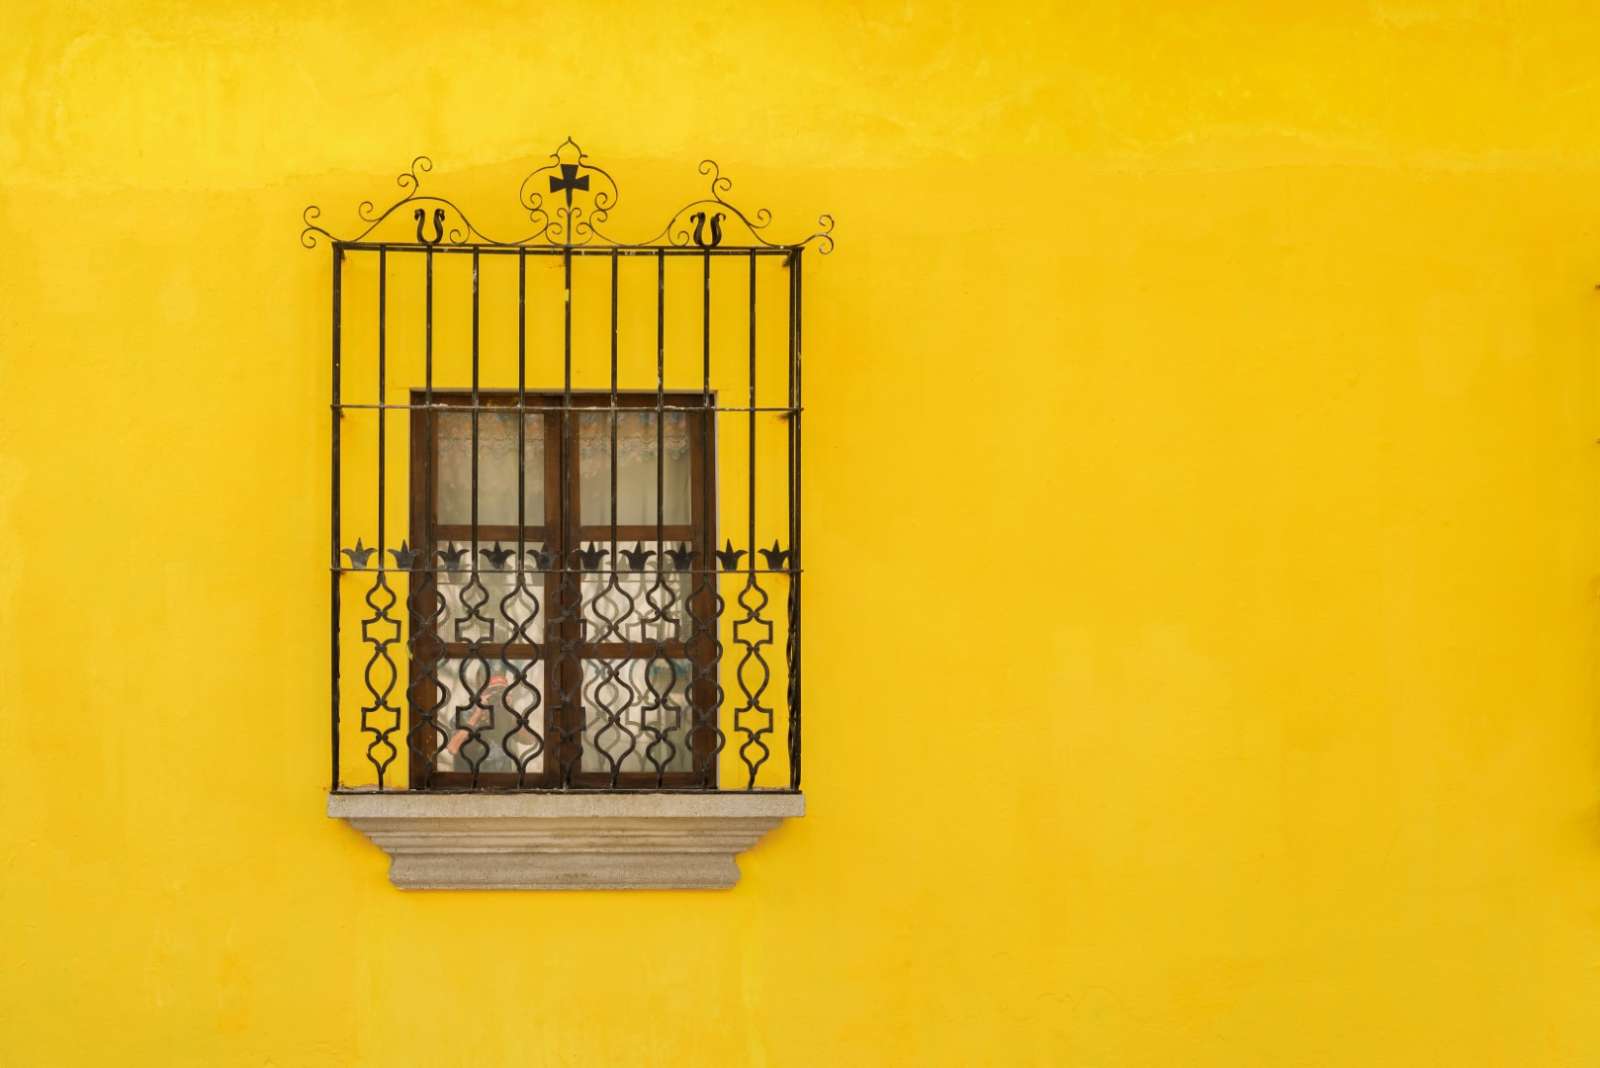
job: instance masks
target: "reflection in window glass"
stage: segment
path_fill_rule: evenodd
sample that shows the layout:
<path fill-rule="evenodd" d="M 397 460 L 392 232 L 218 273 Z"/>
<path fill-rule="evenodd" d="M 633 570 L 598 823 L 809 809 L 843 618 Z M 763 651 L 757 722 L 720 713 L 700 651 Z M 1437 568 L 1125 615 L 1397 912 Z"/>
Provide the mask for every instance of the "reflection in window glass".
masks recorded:
<path fill-rule="evenodd" d="M 489 659 L 487 664 L 475 658 L 441 661 L 437 679 L 447 693 L 447 702 L 438 714 L 440 748 L 434 762 L 438 771 L 471 772 L 475 765 L 478 773 L 517 773 L 519 765 L 531 775 L 543 770 L 545 762 L 541 739 L 543 734 L 543 662 Z M 524 673 L 525 681 L 519 681 L 513 665 Z"/>

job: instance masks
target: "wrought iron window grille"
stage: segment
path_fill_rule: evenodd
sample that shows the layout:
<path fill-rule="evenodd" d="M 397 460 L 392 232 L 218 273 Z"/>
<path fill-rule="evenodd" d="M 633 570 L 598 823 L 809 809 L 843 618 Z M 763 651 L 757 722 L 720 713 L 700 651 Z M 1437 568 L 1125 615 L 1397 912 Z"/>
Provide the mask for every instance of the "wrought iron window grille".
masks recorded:
<path fill-rule="evenodd" d="M 530 231 L 510 241 L 486 235 L 455 201 L 421 188 L 432 161 L 420 156 L 396 179 L 402 195 L 383 209 L 363 200 L 349 237 L 327 229 L 315 204 L 303 210 L 302 245 L 331 245 L 331 791 L 798 792 L 801 784 L 801 379 L 803 251 L 832 251 L 832 217 L 796 242 L 769 239 L 770 211 L 746 212 L 727 199 L 733 184 L 710 159 L 698 166 L 710 186 L 643 241 L 616 240 L 609 228 L 621 195 L 616 180 L 569 138 L 520 182 L 517 199 Z M 514 359 L 486 351 L 484 306 L 491 284 L 513 286 L 497 303 L 515 307 Z M 627 339 L 621 323 L 635 320 L 618 278 L 643 269 L 655 334 Z M 689 352 L 668 344 L 667 309 L 686 289 L 698 312 L 700 338 Z M 590 346 L 574 332 L 574 304 L 609 304 L 609 341 Z M 529 338 L 531 320 L 560 321 L 559 355 Z M 609 285 L 575 285 L 575 266 L 609 261 Z M 471 328 L 442 338 L 437 319 L 452 301 Z M 781 301 L 782 341 L 766 343 L 760 316 Z M 653 350 L 653 367 L 635 367 L 618 356 L 625 343 Z M 744 314 L 725 312 L 712 283 L 733 284 Z M 487 278 L 502 257 L 514 257 L 515 281 Z M 559 269 L 559 287 L 542 294 L 530 276 Z M 452 290 L 445 257 L 471 260 Z M 399 319 L 421 329 L 399 355 Z M 724 344 L 728 318 L 739 318 L 740 344 Z"/>

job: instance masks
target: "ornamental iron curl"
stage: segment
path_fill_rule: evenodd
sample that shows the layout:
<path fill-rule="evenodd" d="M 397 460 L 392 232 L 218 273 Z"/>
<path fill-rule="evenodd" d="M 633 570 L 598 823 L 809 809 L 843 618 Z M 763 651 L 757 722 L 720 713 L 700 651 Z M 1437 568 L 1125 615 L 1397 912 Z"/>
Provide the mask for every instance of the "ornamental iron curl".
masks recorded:
<path fill-rule="evenodd" d="M 429 248 L 441 245 L 515 248 L 538 246 L 569 248 L 589 246 L 624 249 L 688 248 L 711 249 L 797 249 L 814 245 L 822 255 L 833 251 L 833 216 L 820 214 L 816 231 L 794 242 L 771 241 L 766 232 L 773 218 L 766 207 L 748 213 L 726 199 L 733 185 L 713 159 L 701 160 L 698 171 L 710 179 L 708 192 L 676 210 L 653 236 L 637 243 L 616 239 L 601 229 L 620 200 L 619 186 L 609 172 L 594 163 L 570 136 L 549 155 L 550 161 L 530 172 L 519 185 L 517 201 L 534 227 L 527 235 L 507 240 L 485 234 L 451 199 L 422 191 L 422 176 L 433 170 L 430 158 L 418 155 L 396 179 L 403 196 L 380 211 L 370 199 L 358 204 L 357 217 L 363 227 L 349 236 L 339 236 L 321 224 L 321 208 L 312 204 L 303 209 L 300 239 L 304 248 L 316 248 L 319 237 L 337 245 L 372 243 L 409 244 Z M 385 242 L 373 236 L 392 218 L 408 218 L 416 224 L 413 240 Z M 742 234 L 744 244 L 723 241 Z"/>

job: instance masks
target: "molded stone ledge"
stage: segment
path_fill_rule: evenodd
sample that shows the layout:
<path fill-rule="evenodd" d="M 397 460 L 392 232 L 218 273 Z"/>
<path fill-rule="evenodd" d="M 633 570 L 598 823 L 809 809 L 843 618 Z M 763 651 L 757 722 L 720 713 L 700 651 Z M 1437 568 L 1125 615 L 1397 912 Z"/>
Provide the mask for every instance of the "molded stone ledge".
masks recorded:
<path fill-rule="evenodd" d="M 734 856 L 750 848 L 785 819 L 804 815 L 804 795 L 784 793 L 627 794 L 581 793 L 432 794 L 417 792 L 330 793 L 327 812 L 362 832 L 391 857 L 390 882 L 403 889 L 563 889 L 730 888 L 740 879 Z"/>

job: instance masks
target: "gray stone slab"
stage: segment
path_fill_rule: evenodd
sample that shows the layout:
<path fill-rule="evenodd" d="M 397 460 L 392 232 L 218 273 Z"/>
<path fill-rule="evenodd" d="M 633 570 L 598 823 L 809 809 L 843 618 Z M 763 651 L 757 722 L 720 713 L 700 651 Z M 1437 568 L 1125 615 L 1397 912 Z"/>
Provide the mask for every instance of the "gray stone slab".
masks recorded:
<path fill-rule="evenodd" d="M 729 888 L 740 878 L 735 856 L 750 848 L 783 820 L 804 815 L 804 795 L 793 793 L 674 794 L 670 793 L 435 794 L 404 792 L 343 792 L 329 795 L 328 813 L 360 831 L 391 856 L 390 879 L 397 886 L 409 889 L 472 889 Z"/>

